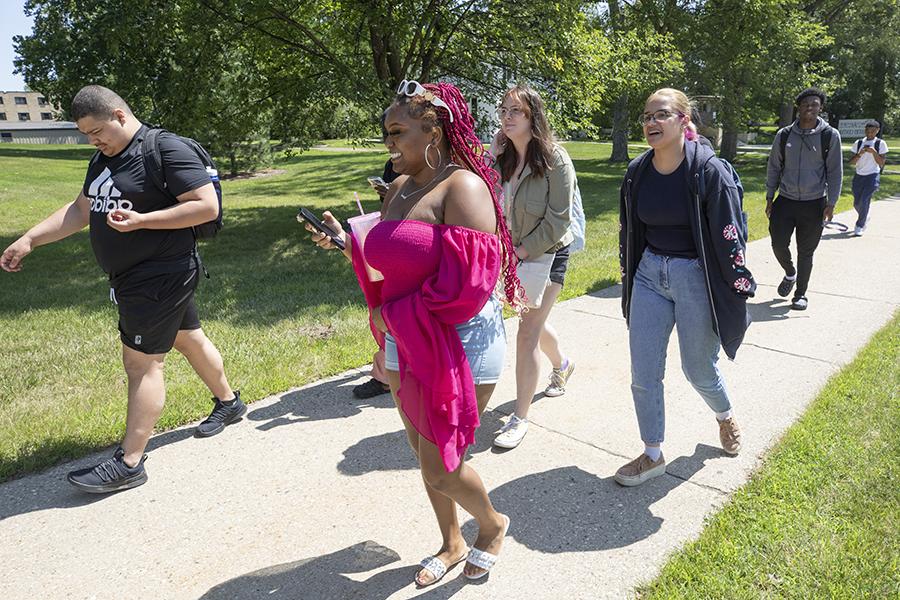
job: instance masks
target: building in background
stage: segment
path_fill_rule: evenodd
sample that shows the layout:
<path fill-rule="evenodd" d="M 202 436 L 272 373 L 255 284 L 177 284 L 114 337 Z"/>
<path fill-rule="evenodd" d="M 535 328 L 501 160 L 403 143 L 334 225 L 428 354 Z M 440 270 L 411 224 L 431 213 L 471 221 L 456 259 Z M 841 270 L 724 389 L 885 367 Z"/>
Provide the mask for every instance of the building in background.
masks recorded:
<path fill-rule="evenodd" d="M 78 131 L 75 123 L 59 120 L 61 111 L 50 103 L 41 93 L 32 91 L 0 91 L 0 142 L 5 143 L 40 144 L 87 144 L 87 138 Z"/>
<path fill-rule="evenodd" d="M 9 122 L 0 121 L 0 142 L 5 143 L 36 144 L 88 144 L 86 136 L 79 132 L 75 123 L 64 121 L 32 122 Z"/>
<path fill-rule="evenodd" d="M 58 118 L 60 111 L 49 103 L 47 99 L 40 93 L 31 91 L 0 91 L 0 122 L 31 122 L 54 121 Z"/>

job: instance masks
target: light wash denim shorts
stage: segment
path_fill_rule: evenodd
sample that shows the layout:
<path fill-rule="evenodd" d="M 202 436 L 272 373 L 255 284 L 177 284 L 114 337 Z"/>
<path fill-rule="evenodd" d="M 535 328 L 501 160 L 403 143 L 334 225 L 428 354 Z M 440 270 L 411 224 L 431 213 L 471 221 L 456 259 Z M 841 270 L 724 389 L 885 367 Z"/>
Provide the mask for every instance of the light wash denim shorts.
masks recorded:
<path fill-rule="evenodd" d="M 506 336 L 501 304 L 493 295 L 479 313 L 467 322 L 455 325 L 472 372 L 473 380 L 476 385 L 497 383 L 504 365 L 506 346 Z M 399 363 L 396 343 L 391 333 L 385 335 L 385 368 L 390 371 L 399 371 Z"/>

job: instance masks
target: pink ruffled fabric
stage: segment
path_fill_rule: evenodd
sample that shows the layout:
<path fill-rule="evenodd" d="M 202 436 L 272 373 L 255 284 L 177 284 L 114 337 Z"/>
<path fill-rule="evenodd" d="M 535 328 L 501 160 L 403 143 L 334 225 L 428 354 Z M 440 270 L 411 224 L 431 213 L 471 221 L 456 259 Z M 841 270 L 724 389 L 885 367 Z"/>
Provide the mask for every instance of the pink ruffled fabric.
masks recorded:
<path fill-rule="evenodd" d="M 402 268 L 382 269 L 386 282 L 369 282 L 363 260 L 356 243 L 352 244 L 353 266 L 370 309 L 381 305 L 382 316 L 398 347 L 401 386 L 398 392 L 401 409 L 419 433 L 437 446 L 447 472 L 457 470 L 468 445 L 473 444 L 475 431 L 479 424 L 477 401 L 470 367 L 455 327 L 477 315 L 493 293 L 501 268 L 501 244 L 496 236 L 464 227 L 432 224 L 416 221 L 382 222 L 368 234 L 366 253 L 371 265 L 379 267 L 372 254 L 379 244 L 369 245 L 373 235 L 396 233 L 401 228 L 430 228 L 431 232 L 419 231 L 419 240 L 424 232 L 439 235 L 439 243 L 429 245 L 430 251 L 440 254 L 436 269 L 422 280 L 415 270 Z M 386 289 L 403 289 L 415 291 L 396 297 L 382 292 Z M 372 325 L 373 335 L 381 334 Z M 414 249 L 421 253 L 423 246 Z"/>

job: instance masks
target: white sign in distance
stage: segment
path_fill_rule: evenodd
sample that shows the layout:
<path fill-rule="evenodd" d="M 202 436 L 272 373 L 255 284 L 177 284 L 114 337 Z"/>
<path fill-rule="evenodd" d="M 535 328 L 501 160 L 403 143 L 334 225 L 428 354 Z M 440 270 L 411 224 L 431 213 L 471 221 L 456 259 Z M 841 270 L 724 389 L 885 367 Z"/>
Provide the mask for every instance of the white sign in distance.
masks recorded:
<path fill-rule="evenodd" d="M 841 119 L 839 122 L 838 129 L 842 139 L 846 141 L 854 141 L 865 136 L 865 123 L 873 119 Z"/>

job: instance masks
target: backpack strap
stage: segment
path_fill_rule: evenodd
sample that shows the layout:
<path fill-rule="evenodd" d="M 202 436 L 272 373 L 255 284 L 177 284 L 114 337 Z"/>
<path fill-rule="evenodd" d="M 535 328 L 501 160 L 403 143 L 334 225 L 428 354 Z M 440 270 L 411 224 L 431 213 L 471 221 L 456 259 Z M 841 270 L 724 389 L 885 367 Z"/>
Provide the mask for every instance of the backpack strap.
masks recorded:
<path fill-rule="evenodd" d="M 820 136 L 823 153 L 823 160 L 826 165 L 827 170 L 827 163 L 832 139 L 833 129 L 831 126 L 826 124 L 826 128 L 821 131 Z"/>
<path fill-rule="evenodd" d="M 166 184 L 161 151 L 159 144 L 159 137 L 165 130 L 158 128 L 148 128 L 141 142 L 142 146 L 142 154 L 145 172 L 151 182 L 161 191 L 175 199 L 168 189 Z"/>
<path fill-rule="evenodd" d="M 782 169 L 783 169 L 785 162 L 785 155 L 787 143 L 789 138 L 791 125 L 790 125 L 779 130 L 777 134 L 776 134 L 779 138 L 780 153 Z"/>

